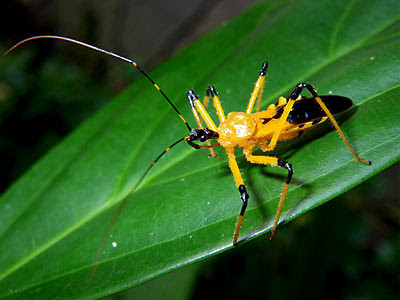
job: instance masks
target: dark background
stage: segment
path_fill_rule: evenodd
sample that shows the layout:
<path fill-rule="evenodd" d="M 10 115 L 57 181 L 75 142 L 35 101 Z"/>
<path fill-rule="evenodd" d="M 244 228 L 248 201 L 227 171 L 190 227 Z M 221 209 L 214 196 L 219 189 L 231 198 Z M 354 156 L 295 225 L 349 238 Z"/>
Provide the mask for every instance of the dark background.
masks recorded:
<path fill-rule="evenodd" d="M 186 294 L 193 299 L 215 298 L 242 299 L 255 298 L 286 299 L 399 299 L 399 249 L 399 220 L 400 216 L 399 197 L 399 163 L 340 197 L 280 228 L 276 239 L 270 244 L 265 236 L 196 265 L 192 282 Z M 139 76 L 130 66 L 101 55 L 67 43 L 44 40 L 31 43 L 0 59 L 0 155 L 1 159 L 0 188 L 1 193 L 50 148 Z M 241 11 L 256 1 L 223 0 L 217 1 L 56 1 L 41 0 L 37 1 L 3 1 L 0 13 L 0 50 L 4 51 L 13 44 L 29 36 L 41 34 L 65 35 L 90 43 L 134 59 L 149 71 L 180 49 Z"/>

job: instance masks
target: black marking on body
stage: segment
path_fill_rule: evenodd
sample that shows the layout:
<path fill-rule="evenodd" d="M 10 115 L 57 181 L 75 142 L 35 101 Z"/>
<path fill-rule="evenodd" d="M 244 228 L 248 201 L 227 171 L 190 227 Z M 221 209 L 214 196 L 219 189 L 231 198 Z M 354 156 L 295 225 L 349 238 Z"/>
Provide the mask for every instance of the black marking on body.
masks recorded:
<path fill-rule="evenodd" d="M 303 135 L 304 134 L 304 130 L 301 130 L 297 132 L 297 137 L 299 137 Z"/>
<path fill-rule="evenodd" d="M 315 125 L 319 123 L 322 119 L 323 118 L 315 118 L 317 119 L 313 119 L 312 124 L 313 125 Z"/>
<path fill-rule="evenodd" d="M 312 98 L 303 98 L 299 101 L 295 102 L 291 111 L 288 116 L 287 121 L 293 124 L 298 124 L 310 122 L 314 125 L 321 121 L 321 117 L 322 118 L 327 116 L 317 102 Z M 352 100 L 346 97 L 340 96 L 335 96 L 320 96 L 321 99 L 327 107 L 330 112 L 334 115 L 345 111 L 352 106 Z M 285 106 L 281 106 L 276 109 L 277 114 L 273 118 L 279 118 L 282 114 Z"/>
<path fill-rule="evenodd" d="M 281 106 L 276 107 L 276 114 L 272 117 L 275 119 L 279 119 L 283 113 L 285 105 L 281 105 Z"/>
<path fill-rule="evenodd" d="M 262 124 L 266 124 L 273 118 L 261 118 L 262 121 L 263 119 Z"/>
<path fill-rule="evenodd" d="M 301 128 L 305 126 L 305 124 L 301 124 L 297 127 L 300 128 Z"/>

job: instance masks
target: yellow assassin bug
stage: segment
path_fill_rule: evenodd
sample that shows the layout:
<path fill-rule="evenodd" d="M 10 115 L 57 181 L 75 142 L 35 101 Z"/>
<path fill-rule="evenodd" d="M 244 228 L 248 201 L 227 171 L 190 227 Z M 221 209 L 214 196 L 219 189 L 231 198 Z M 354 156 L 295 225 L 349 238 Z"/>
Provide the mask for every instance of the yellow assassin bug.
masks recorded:
<path fill-rule="evenodd" d="M 203 102 L 199 101 L 193 90 L 188 90 L 187 95 L 191 109 L 197 124 L 197 129 L 191 127 L 174 104 L 154 81 L 137 63 L 132 60 L 94 46 L 69 38 L 58 36 L 44 35 L 31 37 L 21 41 L 8 50 L 5 54 L 9 53 L 22 44 L 32 40 L 45 38 L 62 40 L 80 45 L 111 56 L 132 64 L 141 74 L 145 76 L 167 101 L 175 111 L 188 129 L 189 135 L 179 139 L 161 152 L 145 171 L 130 193 L 131 194 L 137 189 L 152 168 L 166 152 L 176 145 L 183 141 L 195 149 L 210 149 L 210 156 L 217 157 L 212 148 L 222 146 L 228 155 L 230 169 L 232 173 L 242 201 L 242 205 L 235 228 L 233 240 L 233 245 L 237 244 L 243 217 L 247 207 L 249 197 L 234 154 L 235 147 L 242 148 L 246 159 L 251 163 L 275 166 L 285 168 L 288 172 L 283 188 L 271 232 L 271 239 L 274 237 L 293 172 L 292 164 L 277 157 L 253 155 L 253 151 L 256 146 L 263 152 L 272 151 L 276 146 L 277 142 L 289 140 L 299 136 L 317 125 L 329 119 L 353 155 L 355 160 L 370 165 L 371 161 L 359 157 L 345 137 L 333 115 L 349 109 L 352 105 L 351 99 L 341 96 L 319 96 L 313 86 L 307 83 L 298 83 L 287 99 L 280 97 L 276 104 L 271 104 L 265 111 L 260 111 L 260 105 L 268 67 L 268 62 L 263 63 L 245 112 L 231 112 L 226 116 L 221 105 L 218 95 L 214 86 L 209 86 Z M 211 97 L 220 122 L 219 126 L 216 125 L 206 110 L 210 97 Z M 126 197 L 115 214 L 105 235 L 106 236 L 126 203 L 129 197 Z M 302 99 L 301 92 L 306 89 L 311 93 L 312 97 Z M 206 145 L 198 145 L 195 141 L 206 142 Z M 253 108 L 257 101 L 256 112 L 253 114 Z M 210 144 L 211 140 L 215 140 L 217 144 Z M 206 127 L 202 126 L 204 121 Z"/>

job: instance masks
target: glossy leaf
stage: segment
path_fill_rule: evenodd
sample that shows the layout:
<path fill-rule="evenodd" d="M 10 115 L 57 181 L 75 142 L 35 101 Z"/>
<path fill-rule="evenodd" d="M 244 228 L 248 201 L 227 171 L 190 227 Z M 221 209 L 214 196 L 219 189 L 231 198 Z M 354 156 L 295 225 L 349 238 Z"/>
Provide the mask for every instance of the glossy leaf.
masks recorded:
<path fill-rule="evenodd" d="M 207 152 L 196 151 L 183 144 L 176 147 L 163 158 L 133 195 L 113 228 L 105 246 L 94 277 L 88 286 L 88 281 L 103 234 L 117 208 L 155 157 L 168 145 L 187 134 L 185 126 L 149 83 L 142 78 L 55 147 L 4 193 L 0 200 L 0 296 L 5 299 L 35 298 L 39 299 L 68 298 L 74 299 L 100 297 L 141 283 L 172 270 L 230 248 L 234 226 L 241 203 L 222 148 L 217 159 L 207 159 Z M 380 1 L 304 1 L 271 1 L 261 2 L 216 31 L 190 46 L 153 72 L 152 76 L 194 125 L 184 92 L 191 87 L 202 94 L 210 83 L 217 87 L 225 112 L 244 110 L 262 61 L 269 60 L 270 67 L 264 92 L 263 106 L 275 102 L 280 95 L 287 96 L 298 82 L 311 82 L 321 94 L 336 94 L 351 97 L 357 106 L 341 127 L 360 156 L 374 161 L 372 166 L 357 164 L 349 151 L 334 131 L 315 136 L 307 134 L 303 140 L 283 144 L 273 153 L 292 162 L 295 172 L 288 194 L 281 220 L 287 221 L 333 198 L 392 164 L 400 158 L 400 80 L 400 25 L 397 1 L 386 1 L 384 6 Z M 251 197 L 240 237 L 252 237 L 270 229 L 286 173 L 284 170 L 251 165 L 238 155 L 239 162 Z"/>

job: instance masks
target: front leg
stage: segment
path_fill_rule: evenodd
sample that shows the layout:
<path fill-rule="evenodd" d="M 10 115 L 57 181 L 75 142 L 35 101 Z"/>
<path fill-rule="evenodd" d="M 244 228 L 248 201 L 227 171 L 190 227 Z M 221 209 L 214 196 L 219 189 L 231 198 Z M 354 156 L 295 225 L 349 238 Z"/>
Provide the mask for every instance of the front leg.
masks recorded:
<path fill-rule="evenodd" d="M 193 99 L 190 97 L 188 97 L 189 103 L 191 107 L 192 113 L 196 121 L 199 130 L 200 129 L 204 129 L 202 121 L 195 107 Z M 209 156 L 210 157 L 216 158 L 218 156 L 217 155 L 213 149 L 213 148 L 214 147 L 208 139 L 206 142 L 207 147 L 205 148 L 208 148 L 210 153 Z M 191 146 L 196 149 L 199 149 L 205 146 L 200 146 L 192 142 L 188 141 L 186 142 Z M 206 108 L 207 108 L 208 101 L 209 95 L 208 96 L 208 91 L 207 89 L 207 93 L 204 99 L 203 105 L 205 109 Z"/>
<path fill-rule="evenodd" d="M 190 105 L 198 111 L 202 119 L 206 123 L 207 127 L 211 129 L 212 131 L 217 132 L 217 127 L 211 117 L 208 113 L 206 109 L 203 105 L 199 100 L 197 96 L 192 89 L 191 89 L 187 91 L 187 95 Z"/>

